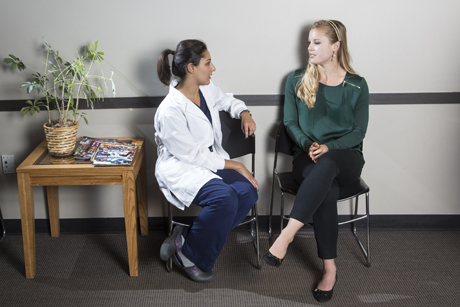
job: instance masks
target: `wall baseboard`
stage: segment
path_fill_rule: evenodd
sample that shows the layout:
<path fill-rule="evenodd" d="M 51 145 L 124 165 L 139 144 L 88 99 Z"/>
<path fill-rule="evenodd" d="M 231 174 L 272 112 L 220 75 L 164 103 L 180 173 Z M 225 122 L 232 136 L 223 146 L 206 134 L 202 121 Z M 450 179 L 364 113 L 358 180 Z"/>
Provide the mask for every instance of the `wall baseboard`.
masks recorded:
<path fill-rule="evenodd" d="M 372 215 L 370 222 L 371 230 L 375 231 L 382 230 L 393 231 L 391 230 L 410 231 L 460 231 L 460 215 Z M 60 229 L 62 234 L 78 234 L 89 233 L 93 234 L 112 233 L 124 233 L 125 229 L 124 218 L 88 218 L 86 219 L 60 219 Z M 167 232 L 167 217 L 149 217 L 149 232 Z M 21 223 L 20 219 L 5 219 L 5 226 L 7 234 L 16 235 L 21 234 Z M 37 234 L 50 234 L 49 223 L 47 219 L 37 219 L 35 222 Z M 259 216 L 259 229 L 262 231 L 268 231 L 268 216 Z M 275 233 L 278 232 L 280 225 L 280 220 L 279 216 L 275 216 L 273 220 L 273 226 Z M 195 217 L 179 217 L 178 221 L 186 223 L 191 223 Z M 365 223 L 360 221 L 357 225 L 359 229 L 364 229 Z M 250 226 L 246 225 L 235 230 L 243 230 Z M 347 218 L 347 216 L 339 216 L 339 220 Z M 306 226 L 305 230 L 312 230 L 312 227 Z M 342 228 L 349 228 L 345 224 Z"/>

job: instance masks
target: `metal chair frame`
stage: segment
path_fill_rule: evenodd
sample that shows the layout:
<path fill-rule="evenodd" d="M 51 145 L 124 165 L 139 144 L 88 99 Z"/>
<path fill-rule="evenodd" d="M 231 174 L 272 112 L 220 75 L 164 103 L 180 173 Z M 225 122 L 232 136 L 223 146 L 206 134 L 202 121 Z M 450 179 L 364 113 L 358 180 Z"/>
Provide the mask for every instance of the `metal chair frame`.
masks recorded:
<path fill-rule="evenodd" d="M 255 178 L 255 134 L 245 139 L 244 135 L 241 130 L 241 120 L 231 118 L 227 112 L 220 112 L 220 118 L 222 127 L 223 139 L 222 143 L 223 147 L 228 153 L 232 159 L 251 154 L 252 163 L 251 168 L 251 173 Z M 257 259 L 257 267 L 259 270 L 262 266 L 262 261 L 260 256 L 259 241 L 258 210 L 257 211 L 257 201 L 251 209 L 250 213 L 238 226 L 247 224 L 251 224 L 251 228 L 250 233 L 254 247 Z M 175 221 L 173 217 L 173 211 L 174 205 L 168 202 L 168 235 L 171 235 L 173 230 L 174 226 L 178 225 L 180 226 L 189 227 L 190 225 L 185 224 Z M 168 259 L 166 262 L 166 268 L 168 272 L 172 272 L 172 259 Z"/>
<path fill-rule="evenodd" d="M 345 187 L 340 187 L 338 203 L 355 198 L 354 213 L 351 219 L 338 223 L 338 225 L 351 224 L 351 230 L 366 260 L 366 266 L 371 267 L 370 248 L 370 234 L 369 193 L 370 189 L 361 177 L 357 181 Z M 275 184 L 275 178 L 277 179 L 281 195 L 280 212 L 280 223 L 281 221 L 280 232 L 284 226 L 284 221 L 289 219 L 289 215 L 284 215 L 284 195 L 286 193 L 296 196 L 299 186 L 295 181 L 292 172 L 278 172 L 277 167 L 278 153 L 282 153 L 291 156 L 293 155 L 293 147 L 295 144 L 288 135 L 283 122 L 281 122 L 278 128 L 275 146 L 275 152 L 272 183 L 269 222 L 269 236 L 270 244 L 273 244 L 272 224 L 273 212 L 273 204 Z M 357 233 L 356 222 L 362 220 L 366 220 L 366 229 L 367 241 L 366 248 Z M 366 213 L 362 215 L 358 215 L 358 202 L 359 196 L 365 194 L 366 204 Z"/>
<path fill-rule="evenodd" d="M 0 209 L 0 220 L 1 232 L 0 243 L 3 240 L 6 235 L 6 229 L 3 218 L 1 208 Z"/>

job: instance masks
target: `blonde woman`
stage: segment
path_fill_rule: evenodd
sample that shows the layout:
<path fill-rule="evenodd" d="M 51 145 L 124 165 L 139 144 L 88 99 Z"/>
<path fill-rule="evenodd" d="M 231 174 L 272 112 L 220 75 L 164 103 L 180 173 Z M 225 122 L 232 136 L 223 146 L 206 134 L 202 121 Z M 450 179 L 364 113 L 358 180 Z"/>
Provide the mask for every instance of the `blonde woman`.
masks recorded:
<path fill-rule="evenodd" d="M 288 134 L 296 144 L 294 149 L 293 168 L 295 179 L 300 185 L 290 216 L 290 220 L 277 239 L 264 256 L 264 261 L 273 266 L 280 266 L 286 254 L 288 247 L 298 230 L 308 222 L 313 221 L 319 259 L 323 259 L 323 275 L 314 292 L 314 297 L 321 302 L 331 300 L 337 276 L 336 266 L 338 229 L 337 212 L 337 202 L 339 195 L 339 186 L 349 185 L 360 177 L 364 161 L 361 145 L 367 129 L 368 121 L 369 91 L 365 79 L 357 75 L 351 66 L 347 45 L 346 28 L 341 22 L 334 20 L 321 20 L 314 23 L 309 32 L 309 61 L 306 68 L 297 70 L 290 74 L 286 83 L 284 113 L 284 121 Z"/>

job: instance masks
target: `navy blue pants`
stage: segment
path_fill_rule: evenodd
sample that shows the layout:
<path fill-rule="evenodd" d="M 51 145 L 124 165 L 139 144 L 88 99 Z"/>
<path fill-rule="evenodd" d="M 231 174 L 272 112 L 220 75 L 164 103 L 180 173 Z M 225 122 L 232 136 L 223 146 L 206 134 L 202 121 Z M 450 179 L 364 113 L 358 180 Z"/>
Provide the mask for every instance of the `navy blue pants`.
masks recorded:
<path fill-rule="evenodd" d="M 362 168 L 362 162 L 359 153 L 353 150 L 332 150 L 321 156 L 315 164 L 307 153 L 303 153 L 296 158 L 293 162 L 293 171 L 295 179 L 300 185 L 290 216 L 295 219 L 305 224 L 310 223 L 313 219 L 313 224 L 318 251 L 319 258 L 324 259 L 333 259 L 337 257 L 338 222 L 337 203 L 339 196 L 339 187 L 349 185 L 355 181 L 360 177 Z"/>
<path fill-rule="evenodd" d="M 183 235 L 185 239 L 182 250 L 183 254 L 200 268 L 205 271 L 211 271 L 215 262 L 228 238 L 228 233 L 242 222 L 258 198 L 257 190 L 254 187 L 247 179 L 235 170 L 220 170 L 215 173 L 223 179 L 213 179 L 207 182 L 199 191 L 192 203 L 203 207 L 191 226 L 184 231 Z"/>

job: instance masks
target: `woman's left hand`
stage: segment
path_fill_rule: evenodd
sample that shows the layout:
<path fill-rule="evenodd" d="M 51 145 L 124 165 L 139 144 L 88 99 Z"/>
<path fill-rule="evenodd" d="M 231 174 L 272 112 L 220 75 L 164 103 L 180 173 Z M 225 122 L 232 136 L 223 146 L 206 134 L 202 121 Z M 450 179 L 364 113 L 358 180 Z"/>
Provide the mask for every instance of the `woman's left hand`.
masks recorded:
<path fill-rule="evenodd" d="M 329 151 L 328 147 L 326 145 L 322 144 L 317 146 L 320 146 L 318 147 L 317 147 L 308 154 L 310 154 L 310 158 L 316 163 L 321 156 Z"/>
<path fill-rule="evenodd" d="M 256 124 L 252 118 L 249 112 L 244 112 L 240 114 L 241 122 L 241 127 L 244 134 L 245 134 L 245 138 L 247 138 L 253 134 L 255 132 L 256 128 Z"/>

